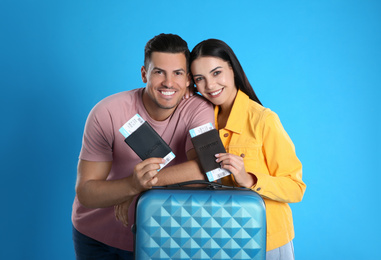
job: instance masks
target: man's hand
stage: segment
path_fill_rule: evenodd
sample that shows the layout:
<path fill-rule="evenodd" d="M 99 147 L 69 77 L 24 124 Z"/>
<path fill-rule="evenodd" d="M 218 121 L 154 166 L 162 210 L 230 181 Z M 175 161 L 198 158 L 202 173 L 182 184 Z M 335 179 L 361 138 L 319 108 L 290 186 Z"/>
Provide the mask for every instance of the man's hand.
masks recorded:
<path fill-rule="evenodd" d="M 158 180 L 156 176 L 158 172 L 157 170 L 160 169 L 160 164 L 166 162 L 161 158 L 150 158 L 143 161 L 135 166 L 133 175 L 132 176 L 132 181 L 131 186 L 134 191 L 135 195 L 127 197 L 127 200 L 120 204 L 114 206 L 114 210 L 116 219 L 122 222 L 124 226 L 128 227 L 128 211 L 130 206 L 133 201 L 135 196 L 148 189 L 150 189 L 156 184 Z"/>
<path fill-rule="evenodd" d="M 122 223 L 126 228 L 128 225 L 128 211 L 130 206 L 134 199 L 134 198 L 132 195 L 130 198 L 123 203 L 122 203 L 118 205 L 114 206 L 114 210 L 116 219 L 122 222 Z"/>
<path fill-rule="evenodd" d="M 165 160 L 161 158 L 149 158 L 136 165 L 132 176 L 132 188 L 135 189 L 135 194 L 138 194 L 145 190 L 150 189 L 156 184 L 158 180 L 156 176 L 158 173 L 158 169 L 160 169 L 160 164 L 165 162 Z"/>

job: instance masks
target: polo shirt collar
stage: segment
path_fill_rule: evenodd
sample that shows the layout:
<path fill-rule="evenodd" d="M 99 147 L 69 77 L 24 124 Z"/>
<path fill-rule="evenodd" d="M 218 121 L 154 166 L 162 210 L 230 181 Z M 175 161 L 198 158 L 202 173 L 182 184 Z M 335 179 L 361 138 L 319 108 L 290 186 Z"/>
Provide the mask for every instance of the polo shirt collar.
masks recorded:
<path fill-rule="evenodd" d="M 249 98 L 245 93 L 240 90 L 238 90 L 235 100 L 226 125 L 224 129 L 241 134 L 244 128 L 245 122 L 246 122 L 245 118 L 248 114 L 246 113 L 249 103 Z M 217 117 L 219 109 L 220 109 L 219 106 L 215 106 L 215 121 L 217 127 Z"/>

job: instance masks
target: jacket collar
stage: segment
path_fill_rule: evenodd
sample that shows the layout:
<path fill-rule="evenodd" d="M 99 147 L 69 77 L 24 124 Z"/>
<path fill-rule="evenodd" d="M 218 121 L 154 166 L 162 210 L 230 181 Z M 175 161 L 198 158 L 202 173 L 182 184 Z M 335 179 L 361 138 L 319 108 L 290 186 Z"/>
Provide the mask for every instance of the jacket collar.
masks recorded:
<path fill-rule="evenodd" d="M 238 90 L 236 97 L 234 101 L 233 106 L 228 119 L 225 129 L 236 133 L 241 134 L 244 128 L 244 126 L 247 120 L 246 121 L 247 114 L 246 112 L 248 108 L 249 102 L 249 98 L 245 93 L 240 90 Z M 217 106 L 215 108 L 215 122 L 216 126 L 218 125 L 217 120 L 218 113 L 220 108 L 221 107 Z"/>

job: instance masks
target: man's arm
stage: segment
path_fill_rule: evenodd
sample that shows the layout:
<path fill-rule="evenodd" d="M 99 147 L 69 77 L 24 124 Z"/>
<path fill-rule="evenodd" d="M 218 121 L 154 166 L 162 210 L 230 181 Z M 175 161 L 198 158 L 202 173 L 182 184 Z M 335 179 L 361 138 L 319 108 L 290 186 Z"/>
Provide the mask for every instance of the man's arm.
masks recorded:
<path fill-rule="evenodd" d="M 195 149 L 192 149 L 187 152 L 188 161 L 180 164 L 174 165 L 169 167 L 165 167 L 156 175 L 157 179 L 156 186 L 161 186 L 173 184 L 193 180 L 206 180 L 206 175 L 202 171 L 200 167 L 197 159 L 197 155 Z"/>
<path fill-rule="evenodd" d="M 165 167 L 152 178 L 151 187 L 146 186 L 148 190 L 153 186 L 163 186 L 183 182 L 193 180 L 206 180 L 206 175 L 202 172 L 197 160 L 197 155 L 194 149 L 192 149 L 187 152 L 187 157 L 189 161 L 169 167 Z M 124 202 L 120 204 L 115 207 L 115 213 L 116 219 L 122 222 L 126 227 L 128 224 L 128 211 L 131 204 L 133 200 L 133 197 L 128 197 Z"/>
<path fill-rule="evenodd" d="M 80 160 L 78 166 L 76 189 L 78 199 L 84 207 L 95 208 L 101 208 L 113 206 L 129 200 L 144 190 L 151 188 L 154 185 L 156 185 L 157 180 L 154 176 L 158 173 L 157 171 L 160 167 L 159 163 L 163 163 L 163 159 L 159 158 L 151 158 L 146 160 L 145 160 L 135 166 L 133 174 L 129 177 L 117 180 L 107 180 L 107 177 L 111 169 L 112 162 L 97 162 Z"/>

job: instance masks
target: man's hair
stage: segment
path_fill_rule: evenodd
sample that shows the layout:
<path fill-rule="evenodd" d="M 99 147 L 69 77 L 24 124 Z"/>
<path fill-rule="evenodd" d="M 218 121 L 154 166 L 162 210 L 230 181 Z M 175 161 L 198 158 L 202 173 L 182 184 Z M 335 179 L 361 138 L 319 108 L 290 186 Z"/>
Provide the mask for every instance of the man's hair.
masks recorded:
<path fill-rule="evenodd" d="M 148 70 L 148 66 L 151 60 L 151 56 L 153 52 L 176 53 L 182 53 L 185 55 L 187 66 L 187 71 L 189 71 L 189 62 L 190 52 L 187 44 L 180 36 L 172 34 L 165 34 L 163 33 L 156 36 L 147 42 L 145 47 L 144 60 L 144 65 Z"/>

